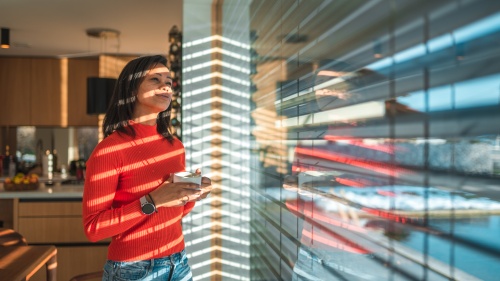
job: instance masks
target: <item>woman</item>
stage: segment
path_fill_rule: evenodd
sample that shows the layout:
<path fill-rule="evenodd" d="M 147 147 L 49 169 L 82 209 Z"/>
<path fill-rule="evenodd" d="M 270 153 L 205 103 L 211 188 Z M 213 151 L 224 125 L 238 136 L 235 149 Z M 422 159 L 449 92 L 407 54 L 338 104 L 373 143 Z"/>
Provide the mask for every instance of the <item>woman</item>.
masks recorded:
<path fill-rule="evenodd" d="M 173 183 L 171 174 L 185 170 L 185 151 L 182 143 L 169 132 L 170 115 L 172 96 L 172 82 L 165 57 L 159 55 L 136 58 L 126 65 L 119 76 L 103 125 L 104 138 L 95 148 L 88 160 L 83 198 L 83 220 L 85 233 L 90 241 L 97 241 L 112 237 L 108 250 L 108 259 L 104 267 L 103 280 L 192 280 L 192 275 L 184 249 L 184 239 L 180 220 L 193 209 L 196 200 L 204 199 L 211 190 L 211 180 L 203 176 L 201 186 L 193 183 Z"/>

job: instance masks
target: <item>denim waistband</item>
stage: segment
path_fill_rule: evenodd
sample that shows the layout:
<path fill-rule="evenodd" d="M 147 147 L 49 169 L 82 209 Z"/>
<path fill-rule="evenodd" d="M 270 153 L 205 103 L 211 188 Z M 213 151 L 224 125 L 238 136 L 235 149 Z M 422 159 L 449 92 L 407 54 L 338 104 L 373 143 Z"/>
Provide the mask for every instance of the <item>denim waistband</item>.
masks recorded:
<path fill-rule="evenodd" d="M 131 261 L 126 262 L 114 261 L 108 261 L 115 265 L 116 266 L 133 263 L 138 265 L 139 266 L 149 267 L 167 265 L 175 265 L 180 264 L 185 257 L 186 257 L 186 253 L 184 249 L 181 251 L 164 257 L 147 260 Z"/>
<path fill-rule="evenodd" d="M 165 257 L 148 260 L 149 261 L 151 262 L 151 266 L 160 265 L 175 265 L 180 264 L 183 259 L 184 259 L 186 255 L 185 250 L 180 251 L 182 252 L 175 253 L 169 256 L 165 256 Z"/>

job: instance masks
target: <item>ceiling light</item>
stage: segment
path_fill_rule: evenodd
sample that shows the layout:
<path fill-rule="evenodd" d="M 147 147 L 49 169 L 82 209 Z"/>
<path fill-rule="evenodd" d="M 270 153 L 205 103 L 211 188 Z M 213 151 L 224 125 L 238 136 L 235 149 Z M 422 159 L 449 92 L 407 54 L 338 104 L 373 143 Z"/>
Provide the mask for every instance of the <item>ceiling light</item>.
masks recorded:
<path fill-rule="evenodd" d="M 0 47 L 5 49 L 10 47 L 10 29 L 6 28 L 1 28 L 1 43 Z"/>

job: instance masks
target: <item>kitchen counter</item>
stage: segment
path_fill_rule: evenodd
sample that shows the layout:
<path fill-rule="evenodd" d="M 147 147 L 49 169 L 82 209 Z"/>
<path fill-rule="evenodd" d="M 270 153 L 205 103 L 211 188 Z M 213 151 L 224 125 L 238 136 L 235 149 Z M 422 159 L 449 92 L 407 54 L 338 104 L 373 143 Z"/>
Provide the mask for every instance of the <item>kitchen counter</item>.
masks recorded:
<path fill-rule="evenodd" d="M 29 245 L 39 245 L 43 246 L 54 245 L 57 249 L 57 280 L 69 280 L 73 277 L 84 272 L 93 272 L 102 270 L 102 266 L 105 262 L 110 239 L 106 239 L 98 242 L 90 242 L 85 234 L 82 221 L 82 209 L 83 183 L 76 181 L 64 182 L 57 179 L 51 185 L 42 178 L 38 189 L 31 191 L 5 191 L 3 182 L 0 178 L 0 226 L 14 230 L 24 236 Z M 4 276 L 0 272 L 0 280 Z"/>
<path fill-rule="evenodd" d="M 40 187 L 36 190 L 24 191 L 5 191 L 2 183 L 0 183 L 0 199 L 12 199 L 16 198 L 21 199 L 36 199 L 71 198 L 82 198 L 83 194 L 83 184 L 74 184 L 62 185 L 57 183 L 52 186 L 47 186 L 43 183 L 40 183 Z"/>
<path fill-rule="evenodd" d="M 56 174 L 49 179 L 49 178 L 42 176 L 39 177 L 39 188 L 36 190 L 10 191 L 6 191 L 4 188 L 4 182 L 6 177 L 0 177 L 0 199 L 12 199 L 16 198 L 21 199 L 33 199 L 72 198 L 72 199 L 77 198 L 81 199 L 83 195 L 83 181 L 77 181 L 75 176 L 66 176 L 62 178 L 60 174 Z"/>

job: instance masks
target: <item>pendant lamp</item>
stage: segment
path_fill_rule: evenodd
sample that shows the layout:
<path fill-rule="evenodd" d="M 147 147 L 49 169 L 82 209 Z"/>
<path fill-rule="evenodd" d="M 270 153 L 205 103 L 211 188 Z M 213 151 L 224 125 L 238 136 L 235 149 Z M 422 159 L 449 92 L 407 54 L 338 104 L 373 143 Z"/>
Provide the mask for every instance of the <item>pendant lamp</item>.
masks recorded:
<path fill-rule="evenodd" d="M 94 115 L 105 114 L 108 108 L 111 98 L 117 79 L 113 78 L 95 77 L 87 77 L 87 115 Z M 93 28 L 86 31 L 86 32 L 89 37 L 97 38 L 101 40 L 101 47 L 105 45 L 107 38 L 116 38 L 118 39 L 120 32 L 116 30 L 104 28 Z"/>
<path fill-rule="evenodd" d="M 10 48 L 10 29 L 6 28 L 1 28 L 1 43 L 0 48 L 6 48 L 4 49 Z"/>

